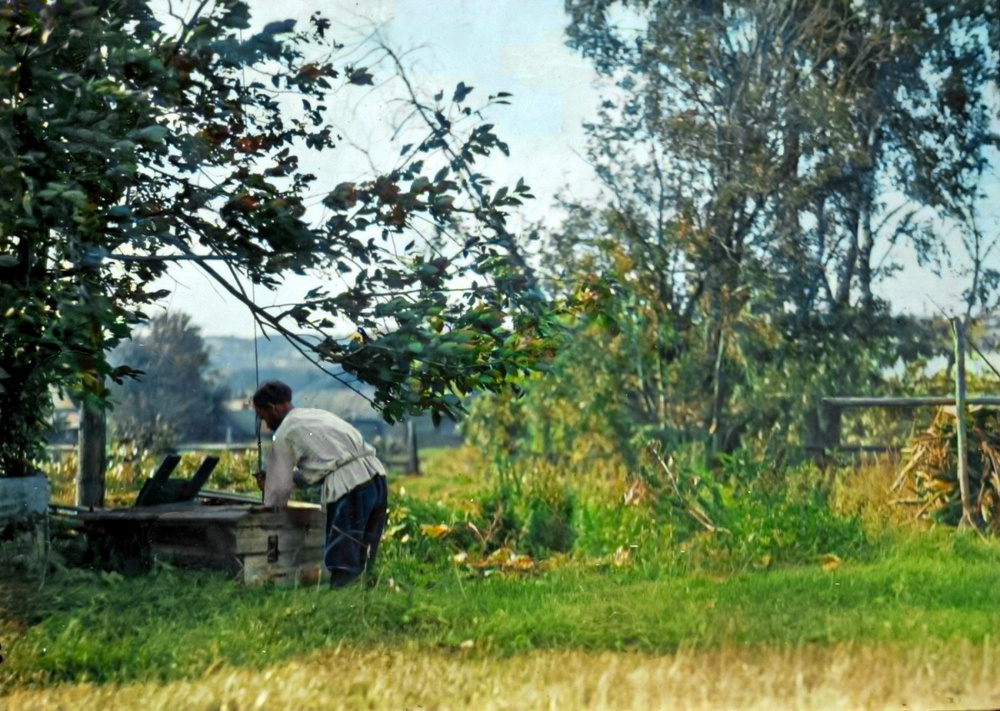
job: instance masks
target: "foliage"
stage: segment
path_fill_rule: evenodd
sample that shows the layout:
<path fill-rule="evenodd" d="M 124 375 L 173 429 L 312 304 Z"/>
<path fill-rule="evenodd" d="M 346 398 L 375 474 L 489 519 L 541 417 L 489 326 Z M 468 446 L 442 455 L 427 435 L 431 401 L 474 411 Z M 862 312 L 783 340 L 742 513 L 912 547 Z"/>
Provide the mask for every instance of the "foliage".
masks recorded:
<path fill-rule="evenodd" d="M 209 355 L 198 328 L 193 326 L 188 314 L 165 313 L 154 316 L 149 322 L 148 329 L 120 345 L 112 355 L 113 360 L 124 363 L 141 372 L 141 376 L 110 388 L 114 403 L 113 426 L 115 438 L 133 441 L 140 449 L 161 448 L 183 441 L 218 440 L 222 435 L 222 402 L 228 394 L 213 384 L 208 373 Z"/>
<path fill-rule="evenodd" d="M 572 536 L 580 545 L 572 549 L 591 555 L 647 556 L 649 552 L 679 551 L 709 567 L 729 571 L 761 566 L 801 563 L 825 554 L 854 559 L 870 554 L 874 541 L 863 529 L 860 518 L 852 512 L 837 513 L 830 504 L 830 485 L 812 464 L 796 464 L 748 446 L 717 457 L 715 465 L 707 467 L 702 446 L 695 443 L 684 444 L 675 433 L 613 423 L 621 413 L 610 408 L 594 412 L 592 421 L 575 401 L 555 393 L 565 387 L 601 397 L 601 377 L 590 376 L 594 388 L 587 392 L 582 381 L 560 377 L 562 361 L 557 357 L 554 372 L 529 386 L 521 399 L 481 398 L 466 423 L 469 435 L 487 440 L 491 433 L 502 432 L 485 451 L 494 463 L 492 493 L 484 502 L 484 511 L 511 542 L 532 553 L 559 535 L 558 521 L 572 520 Z M 615 439 L 607 429 L 620 426 L 631 439 Z M 531 524 L 555 527 L 532 536 Z M 592 456 L 607 446 L 610 456 Z M 558 512 L 570 510 L 576 513 L 562 519 Z"/>
<path fill-rule="evenodd" d="M 932 9 L 903 2 L 733 3 L 577 0 L 568 3 L 567 42 L 618 83 L 602 104 L 599 120 L 586 127 L 591 139 L 589 157 L 609 197 L 597 206 L 565 200 L 570 219 L 550 237 L 562 271 L 550 275 L 556 290 L 607 279 L 613 291 L 597 301 L 598 341 L 621 340 L 619 359 L 640 420 L 659 427 L 696 424 L 714 452 L 732 450 L 743 437 L 789 436 L 788 425 L 816 406 L 817 396 L 877 386 L 883 369 L 931 351 L 934 345 L 919 324 L 896 317 L 876 295 L 877 284 L 896 269 L 890 257 L 896 244 L 910 243 L 924 264 L 949 255 L 931 227 L 933 218 L 958 226 L 976 220 L 978 188 L 997 137 L 993 123 L 1000 21 L 991 2 L 935 3 Z M 975 268 L 972 291 L 989 281 L 984 269 L 990 240 L 979 229 L 967 239 Z M 968 303 L 981 309 L 990 304 L 983 292 Z"/>
<path fill-rule="evenodd" d="M 963 511 L 958 475 L 957 442 L 957 415 L 952 411 L 941 407 L 928 429 L 915 435 L 907 448 L 908 461 L 900 472 L 894 488 L 908 487 L 914 495 L 920 514 L 930 514 L 937 520 L 953 526 L 960 522 Z M 969 496 L 975 516 L 992 532 L 1000 531 L 1000 414 L 994 409 L 973 407 L 967 415 L 967 457 Z"/>
<path fill-rule="evenodd" d="M 147 478 L 151 477 L 159 463 L 158 455 L 150 451 L 138 451 L 131 442 L 118 442 L 109 448 L 108 465 L 106 475 L 106 506 L 130 506 L 134 504 L 139 491 Z M 212 454 L 220 458 L 205 488 L 242 493 L 260 494 L 252 474 L 258 469 L 256 450 L 229 450 Z M 50 480 L 52 503 L 70 505 L 75 503 L 75 479 L 77 468 L 77 454 L 71 453 L 47 462 L 39 462 L 38 467 Z M 181 478 L 190 478 L 204 459 L 205 453 L 183 452 L 174 476 Z"/>
<path fill-rule="evenodd" d="M 143 309 L 164 295 L 145 290 L 175 260 L 191 260 L 230 295 L 247 304 L 261 325 L 292 340 L 302 352 L 375 387 L 374 403 L 389 420 L 428 409 L 438 417 L 456 412 L 462 395 L 474 389 L 498 389 L 507 376 L 531 367 L 544 350 L 546 323 L 531 276 L 505 223 L 506 212 L 532 196 L 523 182 L 491 192 L 491 181 L 475 170 L 482 157 L 509 150 L 467 98 L 470 87 L 426 101 L 405 87 L 423 138 L 403 148 L 397 165 L 367 182 L 322 185 L 299 165 L 301 155 L 331 150 L 340 139 L 328 123 L 336 88 L 373 84 L 368 68 L 337 61 L 330 20 L 315 14 L 303 31 L 283 21 L 249 34 L 249 5 L 239 0 L 211 0 L 192 6 L 187 17 L 157 17 L 146 0 L 89 0 L 40 4 L 19 0 L 0 8 L 0 136 L 5 146 L 0 163 L 0 313 L 4 313 L 0 405 L 4 472 L 16 473 L 36 452 L 50 385 L 65 387 L 95 401 L 107 397 L 103 379 L 130 375 L 129 367 L 112 368 L 105 354 L 145 318 Z M 239 277 L 267 287 L 304 272 L 336 275 L 293 307 L 265 308 L 252 302 Z M 331 335 L 335 323 L 351 323 L 356 335 L 344 342 Z M 318 219 L 308 211 L 316 192 L 325 211 Z M 398 70 L 396 55 L 384 49 L 382 58 Z M 484 100 L 483 107 L 505 101 L 500 95 Z"/>
<path fill-rule="evenodd" d="M 817 489 L 818 471 L 802 467 L 781 476 L 741 452 L 726 458 L 717 473 L 706 470 L 699 454 L 678 452 L 672 463 L 683 498 L 656 491 L 652 476 L 632 483 L 617 502 L 591 485 L 572 488 L 573 553 L 538 562 L 509 548 L 528 546 L 522 515 L 532 507 L 531 498 L 559 488 L 556 468 L 533 470 L 543 485 L 510 470 L 505 502 L 516 513 L 513 537 L 489 536 L 488 496 L 466 490 L 448 504 L 397 493 L 401 485 L 438 492 L 432 480 L 449 476 L 430 467 L 423 476 L 395 481 L 376 585 L 345 590 L 259 588 L 242 590 L 218 576 L 157 565 L 152 576 L 134 579 L 72 567 L 79 552 L 57 540 L 44 586 L 29 578 L 31 594 L 17 594 L 0 605 L 0 629 L 18 629 L 5 637 L 5 664 L 0 669 L 0 694 L 28 684 L 46 686 L 62 682 L 121 683 L 196 678 L 221 664 L 254 668 L 340 645 L 465 649 L 470 642 L 480 653 L 504 655 L 538 648 L 674 652 L 679 648 L 719 649 L 739 645 L 861 644 L 880 641 L 917 647 L 957 637 L 981 643 L 993 629 L 997 599 L 998 543 L 944 532 L 892 531 L 877 546 L 860 538 L 854 520 L 833 515 Z M 677 503 L 696 500 L 718 525 L 710 533 Z M 471 497 L 481 505 L 470 510 L 463 505 Z"/>

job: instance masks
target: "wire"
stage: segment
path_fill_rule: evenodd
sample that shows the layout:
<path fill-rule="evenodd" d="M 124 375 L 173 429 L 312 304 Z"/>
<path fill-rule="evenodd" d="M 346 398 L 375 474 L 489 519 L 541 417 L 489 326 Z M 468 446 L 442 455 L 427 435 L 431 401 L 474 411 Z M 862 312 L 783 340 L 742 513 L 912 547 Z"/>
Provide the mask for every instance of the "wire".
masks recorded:
<path fill-rule="evenodd" d="M 1000 373 L 990 360 L 988 359 L 971 339 L 967 334 L 966 339 L 967 342 L 993 372 L 1000 378 Z"/>
<path fill-rule="evenodd" d="M 257 330 L 259 325 L 256 317 L 251 313 L 253 320 L 253 330 L 255 373 L 255 392 L 260 387 L 259 370 L 259 360 Z M 259 472 L 263 469 L 261 431 L 261 419 L 255 414 L 255 429 L 257 449 L 258 466 L 257 471 Z M 255 293 L 255 285 L 251 277 L 251 299 L 256 304 Z"/>

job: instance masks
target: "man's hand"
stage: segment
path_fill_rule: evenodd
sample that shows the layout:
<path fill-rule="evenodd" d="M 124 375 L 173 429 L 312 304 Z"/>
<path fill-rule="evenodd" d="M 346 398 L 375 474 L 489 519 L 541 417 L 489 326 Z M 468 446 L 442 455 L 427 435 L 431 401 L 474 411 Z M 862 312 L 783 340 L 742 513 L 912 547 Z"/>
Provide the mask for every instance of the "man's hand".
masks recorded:
<path fill-rule="evenodd" d="M 264 493 L 266 472 L 264 471 L 258 471 L 253 475 L 256 482 L 258 486 L 262 493 Z"/>

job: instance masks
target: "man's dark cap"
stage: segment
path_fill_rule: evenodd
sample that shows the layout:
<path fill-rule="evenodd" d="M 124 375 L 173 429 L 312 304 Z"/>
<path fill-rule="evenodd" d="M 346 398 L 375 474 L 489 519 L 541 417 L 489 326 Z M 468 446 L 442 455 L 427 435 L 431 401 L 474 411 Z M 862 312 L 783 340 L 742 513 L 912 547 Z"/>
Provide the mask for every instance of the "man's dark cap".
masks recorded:
<path fill-rule="evenodd" d="M 291 402 L 292 398 L 292 390 L 288 385 L 280 381 L 275 380 L 262 383 L 258 388 L 252 397 L 252 401 L 255 406 L 261 407 L 265 407 L 269 405 L 277 405 Z"/>

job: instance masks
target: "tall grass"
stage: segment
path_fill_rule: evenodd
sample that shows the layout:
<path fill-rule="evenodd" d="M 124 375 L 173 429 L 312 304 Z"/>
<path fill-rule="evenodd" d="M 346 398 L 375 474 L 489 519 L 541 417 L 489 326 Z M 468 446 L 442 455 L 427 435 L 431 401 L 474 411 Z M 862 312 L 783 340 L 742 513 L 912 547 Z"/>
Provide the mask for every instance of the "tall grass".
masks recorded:
<path fill-rule="evenodd" d="M 145 480 L 153 475 L 163 456 L 149 452 L 135 453 L 123 446 L 109 447 L 108 462 L 105 477 L 105 503 L 109 506 L 125 506 L 132 505 Z M 258 491 L 252 475 L 257 468 L 256 450 L 247 449 L 212 452 L 220 459 L 206 486 L 210 488 L 241 492 Z M 39 469 L 49 478 L 51 489 L 51 500 L 56 504 L 71 505 L 75 502 L 75 480 L 78 463 L 76 451 L 55 456 L 51 461 L 39 463 Z M 183 452 L 174 476 L 184 478 L 192 476 L 207 454 L 200 452 Z"/>
<path fill-rule="evenodd" d="M 550 478 L 506 490 L 475 485 L 476 462 L 442 452 L 452 468 L 439 479 L 431 457 L 421 478 L 395 479 L 390 518 L 372 588 L 239 588 L 220 576 L 156 566 L 153 575 L 135 579 L 59 564 L 73 550 L 57 543 L 47 579 L 4 580 L 0 586 L 0 641 L 6 661 L 0 667 L 0 706 L 43 708 L 65 705 L 218 708 L 222 703 L 296 709 L 339 688 L 346 706 L 485 706 L 500 678 L 525 678 L 533 666 L 545 670 L 532 693 L 511 692 L 507 708 L 529 708 L 555 698 L 562 707 L 627 707 L 723 702 L 742 707 L 767 699 L 799 708 L 865 707 L 872 700 L 925 698 L 947 708 L 944 680 L 967 678 L 981 700 L 998 690 L 992 647 L 1000 622 L 1000 542 L 940 528 L 885 526 L 883 518 L 894 509 L 886 485 L 893 469 L 881 463 L 866 472 L 826 474 L 830 495 L 814 501 L 816 472 L 804 469 L 780 485 L 732 499 L 732 485 L 709 481 L 697 489 L 697 469 L 683 474 L 696 503 L 728 530 L 689 534 L 692 519 L 686 510 L 660 510 L 652 490 L 616 482 L 578 487 L 541 463 L 535 473 Z M 566 520 L 574 535 L 569 553 L 532 549 L 531 503 L 551 505 L 566 494 L 572 504 Z M 441 684 L 372 682 L 373 675 L 343 669 L 354 661 L 437 678 L 460 673 L 455 696 Z M 845 534 L 841 542 L 821 549 L 800 525 Z M 100 685 L 41 692 L 28 689 L 66 683 Z M 697 696 L 696 688 L 715 688 L 721 696 Z M 779 554 L 765 565 L 760 558 L 764 549 Z M 299 679 L 304 692 L 290 691 L 289 679 Z M 268 697 L 247 696 L 246 683 Z M 878 661 L 888 681 L 876 684 Z"/>

